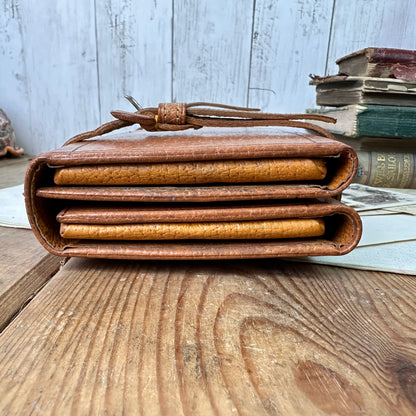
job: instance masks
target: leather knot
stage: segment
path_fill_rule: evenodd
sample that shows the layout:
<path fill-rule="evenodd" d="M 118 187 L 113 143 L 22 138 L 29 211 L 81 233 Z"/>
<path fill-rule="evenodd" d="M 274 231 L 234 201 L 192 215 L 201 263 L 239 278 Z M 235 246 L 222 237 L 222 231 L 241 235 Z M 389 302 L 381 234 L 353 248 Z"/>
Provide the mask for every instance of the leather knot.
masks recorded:
<path fill-rule="evenodd" d="M 158 106 L 158 123 L 162 124 L 177 125 L 182 125 L 186 124 L 186 103 L 160 103 Z"/>

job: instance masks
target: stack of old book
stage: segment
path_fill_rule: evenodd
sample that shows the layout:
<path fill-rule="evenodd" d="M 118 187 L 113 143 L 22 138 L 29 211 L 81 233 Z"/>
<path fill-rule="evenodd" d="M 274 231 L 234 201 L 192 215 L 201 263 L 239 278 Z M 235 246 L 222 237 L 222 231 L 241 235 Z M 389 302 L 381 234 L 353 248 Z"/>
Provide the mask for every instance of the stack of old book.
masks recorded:
<path fill-rule="evenodd" d="M 318 110 L 313 109 L 307 111 L 334 117 L 337 121 L 332 125 L 326 123 L 320 124 L 335 134 L 337 138 L 353 147 L 358 154 L 360 165 L 355 181 L 362 184 L 379 187 L 416 188 L 416 51 L 386 48 L 367 48 L 342 57 L 336 61 L 340 71 L 337 75 L 321 77 L 313 75 L 310 84 L 316 86 L 316 103 L 322 107 Z"/>

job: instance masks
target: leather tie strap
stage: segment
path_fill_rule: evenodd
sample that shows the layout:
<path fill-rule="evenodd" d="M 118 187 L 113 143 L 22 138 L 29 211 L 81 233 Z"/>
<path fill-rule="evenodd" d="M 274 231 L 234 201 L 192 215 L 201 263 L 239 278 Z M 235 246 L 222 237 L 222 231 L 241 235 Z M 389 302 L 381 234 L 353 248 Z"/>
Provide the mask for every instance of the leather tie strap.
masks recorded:
<path fill-rule="evenodd" d="M 230 106 L 221 104 L 215 104 L 203 102 L 187 103 L 160 103 L 157 108 L 142 108 L 135 112 L 117 111 L 110 112 L 117 119 L 101 126 L 94 130 L 77 135 L 67 141 L 65 145 L 105 134 L 115 130 L 135 124 L 139 124 L 144 129 L 148 131 L 178 131 L 192 128 L 197 129 L 204 127 L 243 127 L 266 126 L 283 126 L 309 129 L 327 137 L 334 139 L 333 135 L 323 128 L 303 120 L 313 120 L 332 123 L 336 122 L 334 118 L 313 114 L 285 114 L 263 113 L 256 109 Z"/>

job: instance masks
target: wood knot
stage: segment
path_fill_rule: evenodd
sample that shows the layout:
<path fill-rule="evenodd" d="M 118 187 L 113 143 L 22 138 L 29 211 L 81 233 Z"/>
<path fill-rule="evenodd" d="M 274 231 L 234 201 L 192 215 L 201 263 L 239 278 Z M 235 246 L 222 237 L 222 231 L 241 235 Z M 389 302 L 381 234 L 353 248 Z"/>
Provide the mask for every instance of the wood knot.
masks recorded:
<path fill-rule="evenodd" d="M 182 125 L 186 124 L 186 103 L 160 103 L 158 106 L 158 123 L 165 124 Z"/>
<path fill-rule="evenodd" d="M 399 384 L 406 397 L 414 408 L 416 408 L 416 367 L 413 363 L 408 363 L 395 371 L 397 375 Z"/>
<path fill-rule="evenodd" d="M 292 367 L 292 371 L 298 388 L 310 399 L 313 404 L 324 412 L 328 414 L 347 415 L 364 413 L 364 400 L 359 390 L 343 376 L 333 370 L 313 361 L 307 360 L 298 362 L 296 366 Z"/>

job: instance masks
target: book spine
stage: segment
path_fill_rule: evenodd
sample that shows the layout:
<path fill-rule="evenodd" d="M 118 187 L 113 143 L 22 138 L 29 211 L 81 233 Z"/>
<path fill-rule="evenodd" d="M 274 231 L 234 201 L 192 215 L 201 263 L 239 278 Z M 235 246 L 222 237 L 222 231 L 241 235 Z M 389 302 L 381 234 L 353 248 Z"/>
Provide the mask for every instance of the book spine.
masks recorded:
<path fill-rule="evenodd" d="M 416 153 L 402 152 L 392 152 L 391 151 L 357 151 L 359 162 L 358 172 L 354 180 L 357 183 L 377 187 L 406 188 L 416 189 Z"/>
<path fill-rule="evenodd" d="M 371 62 L 383 63 L 384 65 L 399 63 L 403 65 L 414 65 L 416 62 L 416 52 L 412 50 L 408 50 L 388 48 L 375 48 L 373 49 L 369 49 L 367 56 L 368 61 Z"/>
<path fill-rule="evenodd" d="M 369 106 L 364 106 L 358 111 L 356 125 L 356 134 L 360 136 L 395 137 L 408 138 L 416 137 L 416 109 L 411 107 L 368 105 Z"/>

